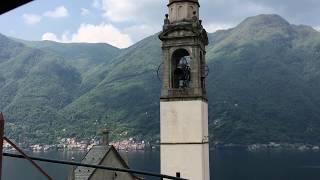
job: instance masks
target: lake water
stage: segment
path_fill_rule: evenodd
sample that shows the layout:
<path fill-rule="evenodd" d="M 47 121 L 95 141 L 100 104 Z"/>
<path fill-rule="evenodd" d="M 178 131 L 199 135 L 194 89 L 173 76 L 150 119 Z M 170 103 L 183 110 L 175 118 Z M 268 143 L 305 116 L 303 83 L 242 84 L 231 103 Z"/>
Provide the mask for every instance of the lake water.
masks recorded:
<path fill-rule="evenodd" d="M 225 148 L 210 151 L 211 179 L 216 180 L 320 180 L 320 152 L 307 152 L 276 150 L 269 151 L 251 152 L 238 148 Z M 4 180 L 44 180 L 46 179 L 24 160 L 16 159 L 5 157 L 4 160 Z M 152 152 L 137 152 L 121 153 L 123 157 L 129 161 L 129 164 L 132 169 L 146 171 L 159 172 L 160 166 L 160 155 L 158 151 Z M 64 180 L 68 176 L 71 166 L 42 163 L 38 163 L 56 180 Z M 31 156 L 37 156 L 63 160 L 69 160 L 73 157 L 75 157 L 76 161 L 81 159 L 83 152 L 47 152 L 45 153 L 32 153 Z M 150 180 L 155 178 L 146 178 Z"/>

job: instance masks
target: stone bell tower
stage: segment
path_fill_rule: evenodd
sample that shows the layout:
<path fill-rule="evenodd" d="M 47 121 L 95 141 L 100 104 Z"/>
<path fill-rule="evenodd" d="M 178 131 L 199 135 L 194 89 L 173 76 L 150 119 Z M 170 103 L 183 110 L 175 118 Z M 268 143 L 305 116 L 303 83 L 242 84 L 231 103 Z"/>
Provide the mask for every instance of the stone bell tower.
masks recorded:
<path fill-rule="evenodd" d="M 207 101 L 205 79 L 206 73 L 205 48 L 208 44 L 208 36 L 199 19 L 199 9 L 200 5 L 198 0 L 169 0 L 168 8 L 169 12 L 164 21 L 163 30 L 159 36 L 162 43 L 164 65 L 163 66 L 163 78 L 160 103 L 161 159 L 161 173 L 175 176 L 177 174 L 184 178 L 192 180 L 210 180 L 209 165 L 209 150 L 208 127 L 208 105 Z"/>

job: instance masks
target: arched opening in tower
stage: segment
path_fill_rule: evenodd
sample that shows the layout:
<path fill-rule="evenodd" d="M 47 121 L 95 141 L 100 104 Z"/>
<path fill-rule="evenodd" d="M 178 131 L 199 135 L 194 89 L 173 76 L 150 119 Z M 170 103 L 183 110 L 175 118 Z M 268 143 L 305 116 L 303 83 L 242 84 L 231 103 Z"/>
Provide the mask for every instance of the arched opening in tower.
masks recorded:
<path fill-rule="evenodd" d="M 189 52 L 185 49 L 178 49 L 174 53 L 173 52 L 171 64 L 172 63 L 171 73 L 173 77 L 172 78 L 172 88 L 187 88 L 190 86 L 191 76 L 191 68 L 190 64 L 191 62 L 191 58 Z"/>

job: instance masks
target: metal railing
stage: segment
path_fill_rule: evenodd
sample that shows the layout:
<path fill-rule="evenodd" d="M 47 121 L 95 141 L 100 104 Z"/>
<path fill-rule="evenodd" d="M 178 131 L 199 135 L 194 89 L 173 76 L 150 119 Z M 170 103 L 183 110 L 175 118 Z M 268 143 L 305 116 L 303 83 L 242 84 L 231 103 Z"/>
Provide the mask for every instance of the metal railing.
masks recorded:
<path fill-rule="evenodd" d="M 98 165 L 94 165 L 81 163 L 69 161 L 66 161 L 51 159 L 36 157 L 29 156 L 30 159 L 37 161 L 51 163 L 55 164 L 59 164 L 68 165 L 85 167 L 99 169 L 108 170 L 110 171 L 125 172 L 140 175 L 148 176 L 153 177 L 158 177 L 162 179 L 181 180 L 187 180 L 187 179 L 160 174 L 143 171 L 139 171 L 131 169 L 117 168 L 104 166 Z M 25 157 L 21 155 L 8 153 L 3 153 L 3 156 L 11 157 L 16 158 L 25 159 Z"/>
<path fill-rule="evenodd" d="M 2 138 L 6 141 L 15 149 L 21 154 L 20 156 L 27 160 L 39 171 L 49 180 L 53 180 L 40 166 L 36 163 L 27 155 L 17 146 L 11 141 L 8 138 L 4 137 Z M 3 154 L 4 156 L 4 153 Z"/>

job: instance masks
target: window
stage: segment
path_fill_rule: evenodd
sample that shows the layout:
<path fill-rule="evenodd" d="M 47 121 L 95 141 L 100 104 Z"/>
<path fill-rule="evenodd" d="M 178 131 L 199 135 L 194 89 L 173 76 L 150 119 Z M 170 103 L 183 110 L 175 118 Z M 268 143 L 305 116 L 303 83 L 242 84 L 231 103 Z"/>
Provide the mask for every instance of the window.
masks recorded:
<path fill-rule="evenodd" d="M 171 63 L 172 84 L 172 88 L 187 88 L 190 86 L 191 76 L 191 65 L 190 67 L 191 62 L 191 58 L 188 51 L 184 49 L 178 49 L 173 53 Z"/>
<path fill-rule="evenodd" d="M 189 6 L 188 9 L 188 18 L 192 18 L 194 15 L 194 10 L 193 6 Z"/>
<path fill-rule="evenodd" d="M 179 6 L 178 9 L 178 18 L 181 18 L 183 15 L 183 6 Z"/>

